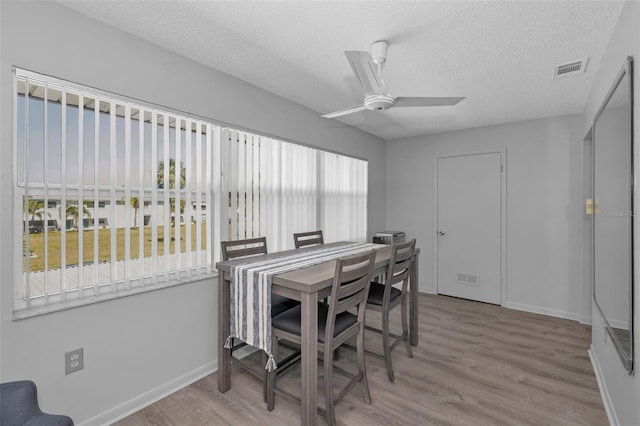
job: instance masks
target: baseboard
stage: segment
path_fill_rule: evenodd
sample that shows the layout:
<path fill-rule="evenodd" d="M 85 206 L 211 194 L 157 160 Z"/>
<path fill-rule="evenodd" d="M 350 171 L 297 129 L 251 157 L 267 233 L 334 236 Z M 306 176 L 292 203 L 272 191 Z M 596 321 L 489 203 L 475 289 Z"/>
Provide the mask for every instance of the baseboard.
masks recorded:
<path fill-rule="evenodd" d="M 87 426 L 111 424 L 128 416 L 187 386 L 192 383 L 216 371 L 217 371 L 217 360 L 212 362 L 208 363 L 170 381 L 133 398 L 121 404 L 99 414 L 83 422 L 78 424 L 78 426 Z"/>
<path fill-rule="evenodd" d="M 579 319 L 579 321 L 581 324 L 588 325 L 592 325 L 592 318 L 591 316 L 581 315 Z"/>
<path fill-rule="evenodd" d="M 596 355 L 592 344 L 588 352 L 594 371 L 601 396 L 609 422 L 611 426 L 618 426 L 620 425 L 609 393 Z"/>
<path fill-rule="evenodd" d="M 418 291 L 419 293 L 432 294 L 437 294 L 437 292 L 435 288 L 431 287 L 419 287 Z"/>
<path fill-rule="evenodd" d="M 629 330 L 629 325 L 628 321 L 611 319 L 608 319 L 609 324 L 611 327 L 620 329 L 625 330 Z"/>
<path fill-rule="evenodd" d="M 580 314 L 563 311 L 559 310 L 531 305 L 523 304 L 515 302 L 506 302 L 503 306 L 507 308 L 539 314 L 572 320 L 579 321 L 583 318 Z"/>

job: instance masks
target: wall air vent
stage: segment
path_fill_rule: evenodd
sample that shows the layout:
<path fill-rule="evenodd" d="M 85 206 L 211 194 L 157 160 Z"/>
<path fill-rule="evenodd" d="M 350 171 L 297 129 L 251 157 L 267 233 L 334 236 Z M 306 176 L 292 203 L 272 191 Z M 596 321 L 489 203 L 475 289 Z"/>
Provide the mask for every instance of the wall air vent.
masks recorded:
<path fill-rule="evenodd" d="M 557 66 L 554 69 L 554 79 L 558 79 L 577 75 L 582 74 L 586 71 L 587 63 L 589 58 L 585 58 L 583 59 L 574 61 Z"/>
<path fill-rule="evenodd" d="M 459 272 L 457 274 L 457 282 L 462 284 L 479 285 L 480 285 L 479 280 L 479 275 L 475 274 L 471 274 Z"/>

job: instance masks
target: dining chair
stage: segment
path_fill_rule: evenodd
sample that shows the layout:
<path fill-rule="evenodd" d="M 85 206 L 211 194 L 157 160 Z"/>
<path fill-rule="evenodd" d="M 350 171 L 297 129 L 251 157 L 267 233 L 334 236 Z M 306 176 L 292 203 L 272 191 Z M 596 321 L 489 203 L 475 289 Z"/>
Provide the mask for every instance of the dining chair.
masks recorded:
<path fill-rule="evenodd" d="M 392 363 L 391 351 L 404 340 L 408 357 L 413 358 L 409 337 L 407 319 L 408 288 L 409 277 L 416 241 L 416 239 L 392 246 L 389 265 L 384 278 L 384 284 L 372 282 L 368 297 L 366 308 L 382 313 L 382 328 L 380 329 L 366 325 L 366 329 L 382 334 L 383 354 L 368 351 L 366 352 L 385 360 L 388 376 L 391 383 L 395 380 Z M 389 318 L 390 311 L 398 306 L 401 306 L 401 313 L 402 335 L 390 333 Z M 401 288 L 392 287 L 401 282 Z M 393 337 L 394 342 L 390 343 Z"/>
<path fill-rule="evenodd" d="M 259 237 L 250 239 L 227 241 L 221 242 L 222 256 L 223 261 L 259 255 L 267 254 L 267 244 L 266 237 Z M 278 295 L 272 293 L 271 298 L 271 316 L 273 317 L 300 304 L 301 302 Z M 258 373 L 252 365 L 241 359 L 233 358 L 234 361 L 240 366 L 263 382 L 263 398 L 266 403 L 267 390 L 266 386 L 267 382 L 266 370 L 263 370 Z M 235 344 L 233 338 L 230 351 L 232 356 L 234 351 L 246 346 L 246 343 L 242 342 Z M 290 364 L 300 356 L 299 351 L 281 362 L 284 364 Z M 262 357 L 263 361 L 262 365 L 266 365 L 268 360 L 267 355 L 263 350 Z M 277 366 L 282 367 L 282 365 Z"/>
<path fill-rule="evenodd" d="M 225 261 L 237 258 L 259 255 L 263 254 L 267 254 L 267 244 L 266 237 L 258 237 L 260 238 L 245 239 L 241 240 L 223 241 L 221 242 L 222 254 L 222 260 Z"/>
<path fill-rule="evenodd" d="M 343 258 L 337 260 L 331 291 L 330 304 L 318 302 L 318 350 L 324 353 L 324 366 L 325 410 L 318 409 L 321 414 L 326 415 L 329 425 L 335 424 L 335 406 L 356 383 L 361 383 L 365 402 L 371 404 L 365 365 L 364 335 L 365 307 L 375 262 L 376 250 L 369 252 Z M 301 336 L 301 307 L 299 306 L 282 313 L 272 319 L 272 346 L 274 354 L 278 353 L 279 338 L 300 344 L 304 336 Z M 334 349 L 340 346 L 356 335 L 358 373 L 354 375 L 333 365 Z M 269 411 L 273 410 L 275 402 L 275 391 L 299 401 L 297 396 L 277 387 L 276 376 L 272 371 L 268 376 L 268 384 L 267 407 Z M 341 391 L 335 400 L 333 396 L 333 370 L 351 378 L 349 382 Z M 349 311 L 353 309 L 357 310 L 355 314 Z"/>
<path fill-rule="evenodd" d="M 323 235 L 323 230 L 319 230 L 315 231 L 300 233 L 294 233 L 293 235 L 295 247 L 296 249 L 307 246 L 313 245 L 324 244 Z"/>
<path fill-rule="evenodd" d="M 315 231 L 300 233 L 294 233 L 293 235 L 295 248 L 298 249 L 306 246 L 319 245 L 324 244 L 323 233 L 322 229 Z M 335 354 L 339 356 L 339 351 Z M 322 301 L 326 302 L 326 299 Z"/>

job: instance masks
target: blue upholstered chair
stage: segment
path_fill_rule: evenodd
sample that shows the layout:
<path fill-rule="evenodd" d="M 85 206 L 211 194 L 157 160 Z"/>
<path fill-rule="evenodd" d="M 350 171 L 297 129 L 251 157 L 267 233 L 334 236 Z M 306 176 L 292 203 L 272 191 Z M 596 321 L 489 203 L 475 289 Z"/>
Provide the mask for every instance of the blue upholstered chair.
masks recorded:
<path fill-rule="evenodd" d="M 37 393 L 37 388 L 34 382 L 28 380 L 3 383 L 0 386 L 0 398 L 1 402 L 0 411 L 0 426 L 21 426 L 25 425 L 34 426 L 73 426 L 73 422 L 70 417 L 62 415 L 55 415 L 43 413 L 38 406 Z"/>

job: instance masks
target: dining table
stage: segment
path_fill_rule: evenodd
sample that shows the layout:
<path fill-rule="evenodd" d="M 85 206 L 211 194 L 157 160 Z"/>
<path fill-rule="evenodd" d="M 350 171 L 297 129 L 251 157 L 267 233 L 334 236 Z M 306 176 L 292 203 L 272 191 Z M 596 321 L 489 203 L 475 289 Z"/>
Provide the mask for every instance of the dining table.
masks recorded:
<path fill-rule="evenodd" d="M 273 276 L 272 281 L 272 294 L 278 294 L 301 302 L 302 321 L 301 336 L 301 425 L 317 425 L 318 335 L 318 301 L 330 295 L 335 272 L 335 260 L 311 266 L 307 266 Z M 216 266 L 218 274 L 218 391 L 224 393 L 231 389 L 231 351 L 225 347 L 225 343 L 230 334 L 230 273 L 232 267 L 246 263 L 298 254 L 302 252 L 341 246 L 352 243 L 346 242 L 339 242 L 261 255 L 218 262 Z M 416 247 L 410 272 L 409 287 L 410 300 L 409 307 L 409 333 L 410 343 L 415 347 L 418 343 L 418 257 L 420 250 Z M 392 245 L 374 245 L 376 256 L 373 277 L 380 276 L 386 272 L 389 264 Z"/>

